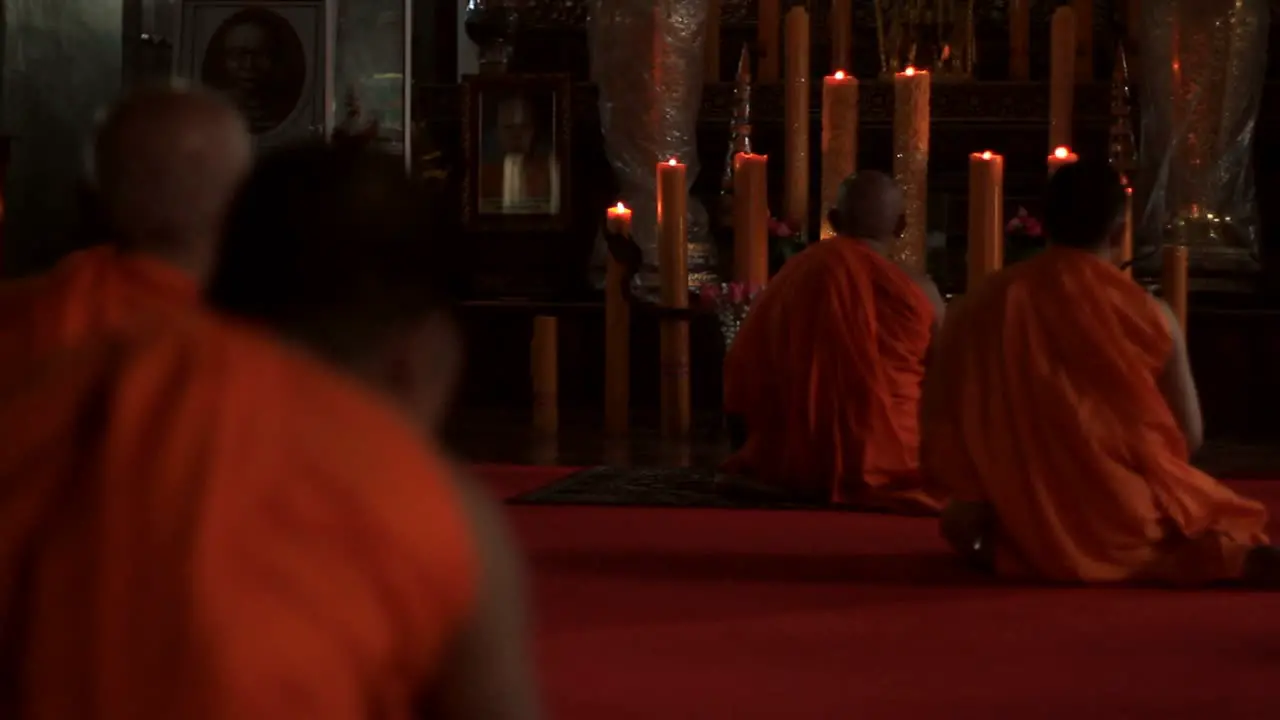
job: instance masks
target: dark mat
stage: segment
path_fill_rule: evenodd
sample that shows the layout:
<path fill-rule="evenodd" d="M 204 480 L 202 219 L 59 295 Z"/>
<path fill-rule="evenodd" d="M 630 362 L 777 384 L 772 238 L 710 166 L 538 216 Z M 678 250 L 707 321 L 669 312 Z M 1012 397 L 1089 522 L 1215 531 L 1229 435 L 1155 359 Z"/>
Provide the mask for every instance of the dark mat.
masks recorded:
<path fill-rule="evenodd" d="M 780 493 L 776 490 L 758 485 L 743 477 L 723 474 L 711 469 L 685 468 L 640 468 L 594 467 L 580 471 L 558 481 L 510 499 L 511 504 L 538 505 L 629 506 L 740 509 L 816 510 L 842 510 L 825 503 L 804 501 Z"/>

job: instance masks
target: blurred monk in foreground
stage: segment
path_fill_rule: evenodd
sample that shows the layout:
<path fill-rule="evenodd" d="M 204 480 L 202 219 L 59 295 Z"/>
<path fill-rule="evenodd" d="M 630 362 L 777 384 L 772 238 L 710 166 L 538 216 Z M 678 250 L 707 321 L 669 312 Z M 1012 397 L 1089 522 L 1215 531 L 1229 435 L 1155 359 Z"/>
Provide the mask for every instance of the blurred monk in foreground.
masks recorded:
<path fill-rule="evenodd" d="M 838 237 L 812 246 L 788 261 L 755 302 L 725 360 L 725 403 L 732 422 L 743 423 L 746 443 L 725 465 L 727 471 L 744 473 L 795 498 L 905 513 L 932 513 L 941 507 L 938 496 L 922 485 L 918 465 L 918 402 L 932 336 L 943 320 L 944 306 L 935 284 L 926 276 L 895 263 L 888 255 L 891 244 L 905 230 L 904 195 L 892 179 L 879 172 L 864 172 L 845 180 L 829 220 Z"/>
<path fill-rule="evenodd" d="M 129 328 L 47 364 L 0 399 L 0 717 L 27 720 L 176 718 L 349 720 L 414 717 L 519 720 L 536 716 L 526 660 L 519 574 L 493 507 L 457 475 L 433 439 L 462 358 L 439 278 L 452 269 L 437 263 L 429 218 L 419 214 L 426 200 L 406 178 L 401 160 L 357 149 L 316 145 L 281 151 L 260 161 L 231 213 L 226 241 L 208 300 L 228 317 L 197 313 L 153 328 Z"/>
<path fill-rule="evenodd" d="M 0 286 L 0 369 L 14 369 L 102 331 L 189 309 L 198 302 L 201 287 L 210 271 L 224 215 L 234 193 L 252 164 L 251 140 L 243 120 L 232 106 L 207 92 L 166 88 L 139 91 L 114 108 L 102 124 L 93 152 L 93 182 L 110 236 L 96 239 L 103 244 L 70 255 L 49 273 Z"/>
<path fill-rule="evenodd" d="M 1119 175 L 1105 165 L 1082 162 L 1059 169 L 1050 182 L 1044 214 L 1050 249 L 993 276 L 952 307 L 928 379 L 924 402 L 923 461 L 927 472 L 953 492 L 956 501 L 943 515 L 943 534 L 964 555 L 1007 576 L 1071 582 L 1146 581 L 1193 583 L 1273 576 L 1276 564 L 1266 536 L 1267 513 L 1261 503 L 1242 497 L 1189 464 L 1188 457 L 1201 444 L 1202 422 L 1182 331 L 1169 308 L 1127 277 L 1112 259 L 1122 239 L 1125 195 Z"/>

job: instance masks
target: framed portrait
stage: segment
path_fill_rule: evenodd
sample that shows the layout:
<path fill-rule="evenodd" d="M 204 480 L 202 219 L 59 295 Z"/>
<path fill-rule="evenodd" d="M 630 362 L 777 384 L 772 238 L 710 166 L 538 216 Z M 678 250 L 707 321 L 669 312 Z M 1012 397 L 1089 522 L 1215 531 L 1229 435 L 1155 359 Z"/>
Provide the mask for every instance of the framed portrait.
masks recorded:
<path fill-rule="evenodd" d="M 340 127 L 354 121 L 358 130 L 376 130 L 377 142 L 382 149 L 403 156 L 407 169 L 412 169 L 412 116 L 414 0 L 362 0 L 358 2 L 341 2 L 338 6 L 334 51 L 335 83 Z"/>
<path fill-rule="evenodd" d="M 467 229 L 477 231 L 557 231 L 569 228 L 570 108 L 571 84 L 567 75 L 485 75 L 464 77 L 465 94 L 463 132 L 466 167 L 462 192 L 464 221 Z"/>
<path fill-rule="evenodd" d="M 240 108 L 259 148 L 328 134 L 333 126 L 332 18 L 337 0 L 267 0 L 261 1 L 183 0 L 179 17 L 177 52 L 174 56 L 174 74 L 225 94 Z"/>

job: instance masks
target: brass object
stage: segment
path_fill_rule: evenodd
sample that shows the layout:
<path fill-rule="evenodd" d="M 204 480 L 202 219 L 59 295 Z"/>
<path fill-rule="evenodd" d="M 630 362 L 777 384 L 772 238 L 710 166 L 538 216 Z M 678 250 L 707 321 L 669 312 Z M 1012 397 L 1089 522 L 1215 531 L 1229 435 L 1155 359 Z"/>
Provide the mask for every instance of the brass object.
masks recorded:
<path fill-rule="evenodd" d="M 974 27 L 974 0 L 871 0 L 873 5 L 882 77 L 889 77 L 909 66 L 932 71 L 936 80 L 971 80 L 977 55 Z"/>
<path fill-rule="evenodd" d="M 1188 247 L 1193 272 L 1249 271 L 1257 268 L 1258 222 L 1252 166 L 1254 135 L 1263 86 L 1270 15 L 1268 0 L 1143 0 L 1138 28 L 1143 51 L 1141 160 L 1144 181 L 1151 183 L 1144 210 L 1144 237 L 1163 237 L 1166 243 Z"/>

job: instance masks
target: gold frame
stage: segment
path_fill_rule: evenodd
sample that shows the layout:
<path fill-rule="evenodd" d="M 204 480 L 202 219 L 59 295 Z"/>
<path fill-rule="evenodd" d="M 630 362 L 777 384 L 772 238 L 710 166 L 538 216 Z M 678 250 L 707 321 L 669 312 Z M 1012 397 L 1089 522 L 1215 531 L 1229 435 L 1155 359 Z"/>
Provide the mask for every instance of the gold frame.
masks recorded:
<path fill-rule="evenodd" d="M 462 125 L 462 140 L 465 162 L 461 195 L 464 229 L 474 232 L 556 232 L 569 230 L 571 223 L 571 164 L 572 82 L 567 74 L 524 75 L 516 74 L 497 74 L 493 75 L 470 75 L 462 77 L 462 90 L 464 94 Z M 481 96 L 486 93 L 515 90 L 547 90 L 554 93 L 555 135 L 555 155 L 560 167 L 560 202 L 558 212 L 544 215 L 506 215 L 479 212 L 479 187 Z"/>

